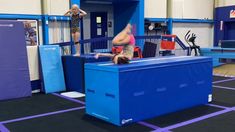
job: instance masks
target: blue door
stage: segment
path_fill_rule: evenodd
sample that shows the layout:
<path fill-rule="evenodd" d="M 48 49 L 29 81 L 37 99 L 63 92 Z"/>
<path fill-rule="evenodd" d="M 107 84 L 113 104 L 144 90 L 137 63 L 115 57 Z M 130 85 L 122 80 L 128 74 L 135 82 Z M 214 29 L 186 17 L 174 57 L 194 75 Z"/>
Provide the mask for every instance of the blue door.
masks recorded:
<path fill-rule="evenodd" d="M 91 12 L 90 18 L 91 22 L 91 38 L 95 38 L 104 37 L 107 35 L 107 12 Z"/>
<path fill-rule="evenodd" d="M 90 29 L 91 38 L 95 38 L 106 37 L 108 35 L 107 28 L 107 12 L 91 12 L 90 16 L 91 24 L 90 22 L 91 31 Z M 107 47 L 107 41 L 101 41 L 103 42 L 96 43 L 92 43 L 91 48 L 92 53 L 94 50 L 101 49 L 107 49 L 108 45 Z"/>

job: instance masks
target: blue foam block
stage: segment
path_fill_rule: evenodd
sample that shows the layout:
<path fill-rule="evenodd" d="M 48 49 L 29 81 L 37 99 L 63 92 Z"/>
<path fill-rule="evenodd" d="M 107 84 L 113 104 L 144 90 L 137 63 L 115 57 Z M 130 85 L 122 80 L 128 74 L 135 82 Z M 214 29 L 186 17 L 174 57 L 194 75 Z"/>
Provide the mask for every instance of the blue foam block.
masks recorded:
<path fill-rule="evenodd" d="M 110 61 L 110 58 L 108 57 L 100 57 L 99 59 L 95 59 L 94 56 L 95 55 L 81 55 L 80 57 L 74 56 L 64 56 L 62 57 L 63 63 L 64 72 L 65 76 L 66 88 L 68 91 L 75 91 L 84 93 L 85 91 L 85 86 L 84 71 L 84 67 L 85 63 L 99 62 Z"/>
<path fill-rule="evenodd" d="M 43 91 L 46 93 L 50 93 L 64 91 L 66 90 L 64 78 L 64 74 L 62 64 L 61 54 L 61 50 L 59 46 L 57 45 L 48 45 L 44 46 L 40 46 L 39 48 L 40 54 L 41 67 L 43 78 Z"/>
<path fill-rule="evenodd" d="M 213 65 L 214 67 L 222 65 L 224 63 L 220 63 L 219 60 L 222 59 L 234 59 L 235 57 L 235 48 L 225 48 L 216 47 L 212 48 L 202 48 L 201 51 L 203 55 L 204 56 L 208 56 L 213 58 Z"/>
<path fill-rule="evenodd" d="M 114 65 L 111 63 L 100 63 L 86 64 L 85 67 L 86 101 L 86 113 L 119 126 L 130 123 L 136 122 L 169 113 L 199 105 L 208 103 L 209 98 L 211 98 L 212 90 L 212 59 L 208 57 L 169 57 L 167 58 L 154 58 L 132 61 L 131 64 L 123 65 Z"/>
<path fill-rule="evenodd" d="M 24 33 L 24 27 L 22 22 L 16 21 L 0 21 L 0 100 L 12 99 L 17 98 L 31 96 L 31 90 L 29 74 L 28 62 L 27 58 L 26 43 Z"/>

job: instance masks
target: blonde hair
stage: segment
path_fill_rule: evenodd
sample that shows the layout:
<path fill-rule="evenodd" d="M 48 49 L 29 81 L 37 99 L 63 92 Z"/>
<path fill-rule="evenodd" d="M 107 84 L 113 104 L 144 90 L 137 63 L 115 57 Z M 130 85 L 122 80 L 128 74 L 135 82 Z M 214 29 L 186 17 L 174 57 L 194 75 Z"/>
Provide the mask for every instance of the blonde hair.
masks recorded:
<path fill-rule="evenodd" d="M 79 6 L 77 4 L 73 4 L 72 7 L 73 8 L 77 8 L 78 10 Z"/>

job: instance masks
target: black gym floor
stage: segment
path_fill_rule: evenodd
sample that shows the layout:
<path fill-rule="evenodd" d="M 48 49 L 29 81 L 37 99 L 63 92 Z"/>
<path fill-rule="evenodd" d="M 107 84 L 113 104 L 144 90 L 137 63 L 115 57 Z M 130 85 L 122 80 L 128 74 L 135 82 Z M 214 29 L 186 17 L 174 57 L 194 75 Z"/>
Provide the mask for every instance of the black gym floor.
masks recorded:
<path fill-rule="evenodd" d="M 192 108 L 158 117 L 122 127 L 118 127 L 85 114 L 85 105 L 84 98 L 72 99 L 63 97 L 58 94 L 34 94 L 31 98 L 27 98 L 5 101 L 0 101 L 0 131 L 3 132 L 64 132 L 148 132 L 152 131 L 161 132 L 170 132 L 168 131 L 177 132 L 235 132 L 235 79 L 223 77 L 214 76 L 213 81 L 213 100 L 211 104 L 199 106 Z"/>

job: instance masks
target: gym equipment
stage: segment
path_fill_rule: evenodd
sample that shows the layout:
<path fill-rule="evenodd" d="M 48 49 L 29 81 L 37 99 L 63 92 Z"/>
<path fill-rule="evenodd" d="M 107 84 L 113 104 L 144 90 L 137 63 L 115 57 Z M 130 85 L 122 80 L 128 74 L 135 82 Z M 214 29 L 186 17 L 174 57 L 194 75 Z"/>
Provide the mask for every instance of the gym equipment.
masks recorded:
<path fill-rule="evenodd" d="M 43 88 L 42 90 L 46 93 L 60 92 L 66 90 L 65 85 L 63 68 L 62 64 L 61 53 L 61 48 L 57 45 L 47 45 L 43 46 L 39 46 L 39 50 L 40 56 L 41 65 Z"/>
<path fill-rule="evenodd" d="M 94 57 L 94 53 L 93 55 L 89 55 L 89 54 L 87 55 L 81 55 L 80 57 L 74 56 L 62 56 L 63 66 L 65 79 L 66 87 L 67 91 L 75 91 L 79 92 L 84 93 L 85 89 L 84 68 L 85 63 L 100 62 L 106 61 L 110 61 L 110 58 L 108 57 L 100 57 L 99 59 L 95 59 Z"/>
<path fill-rule="evenodd" d="M 165 56 L 169 56 L 176 55 L 171 51 L 175 50 L 175 45 L 176 37 L 178 36 L 174 35 L 162 35 L 161 46 L 160 44 L 161 49 L 159 53 L 160 53 L 160 55 Z"/>
<path fill-rule="evenodd" d="M 200 57 L 182 56 L 180 57 L 167 57 L 143 59 L 132 61 L 126 65 L 115 65 L 112 63 L 92 63 L 85 64 L 86 104 L 86 113 L 90 115 L 111 123 L 120 126 L 131 123 L 151 118 L 184 109 L 203 104 L 207 104 L 212 98 L 212 59 L 208 57 Z"/>
<path fill-rule="evenodd" d="M 222 48 L 235 48 L 234 39 L 235 41 L 234 33 L 235 35 L 235 19 L 230 16 L 232 16 L 232 12 L 235 8 L 234 4 L 233 6 L 231 6 L 219 7 L 215 8 L 214 27 L 214 46 L 220 46 L 220 42 Z M 223 41 L 225 42 L 223 46 Z M 233 40 L 233 44 L 231 43 Z"/>
<path fill-rule="evenodd" d="M 166 50 L 174 50 L 175 48 L 175 43 L 176 35 L 162 35 L 161 48 L 161 49 Z"/>
<path fill-rule="evenodd" d="M 23 22 L 17 21 L 0 21 L 0 80 L 1 78 L 0 85 L 0 100 L 4 100 L 31 96 L 31 90 L 29 72 L 28 62 L 27 58 L 26 43 L 24 33 L 24 29 Z"/>
<path fill-rule="evenodd" d="M 144 44 L 143 54 L 143 58 L 155 57 L 157 54 L 158 49 L 159 51 L 158 47 L 158 44 L 156 43 L 146 41 Z"/>
<path fill-rule="evenodd" d="M 195 56 L 200 56 L 201 52 L 200 50 L 200 46 L 199 46 L 195 44 L 196 34 L 192 33 L 193 34 L 190 34 L 191 30 L 190 30 L 186 33 L 185 38 L 185 40 L 188 44 L 190 48 L 190 56 L 192 52 L 194 49 Z"/>
<path fill-rule="evenodd" d="M 219 66 L 223 64 L 225 64 L 229 61 L 226 60 L 232 59 L 235 59 L 235 48 L 225 48 L 216 47 L 212 48 L 202 48 L 201 51 L 204 57 L 205 56 L 209 56 L 213 58 L 213 65 L 214 67 Z M 224 58 L 226 61 L 227 62 L 225 63 L 223 62 Z"/>
<path fill-rule="evenodd" d="M 73 108 L 80 107 L 84 106 L 84 105 L 61 98 L 51 94 L 33 94 L 32 97 L 28 98 L 24 98 L 15 100 L 1 101 L 0 104 L 0 122 L 15 119 L 20 119 L 18 118 L 33 116 L 47 113 L 59 111 Z"/>
<path fill-rule="evenodd" d="M 213 58 L 213 63 L 214 69 L 213 71 L 214 75 L 218 75 L 222 76 L 233 77 L 235 76 L 235 70 L 234 72 L 235 66 L 235 48 L 225 48 L 216 47 L 212 48 L 202 48 L 201 51 L 203 54 L 203 56 L 209 56 Z"/>
<path fill-rule="evenodd" d="M 134 48 L 134 58 L 143 58 L 142 53 L 140 47 L 136 46 Z M 116 47 L 112 47 L 112 53 L 114 54 L 118 54 L 122 52 L 123 48 L 123 46 L 114 46 Z"/>
<path fill-rule="evenodd" d="M 235 40 L 222 40 L 221 42 L 220 40 L 221 46 L 221 48 L 235 48 Z"/>
<path fill-rule="evenodd" d="M 166 22 L 152 22 L 148 20 L 145 20 L 145 26 L 144 24 L 145 28 L 145 34 L 150 35 L 155 35 L 166 34 L 168 33 L 168 29 L 167 24 Z"/>

